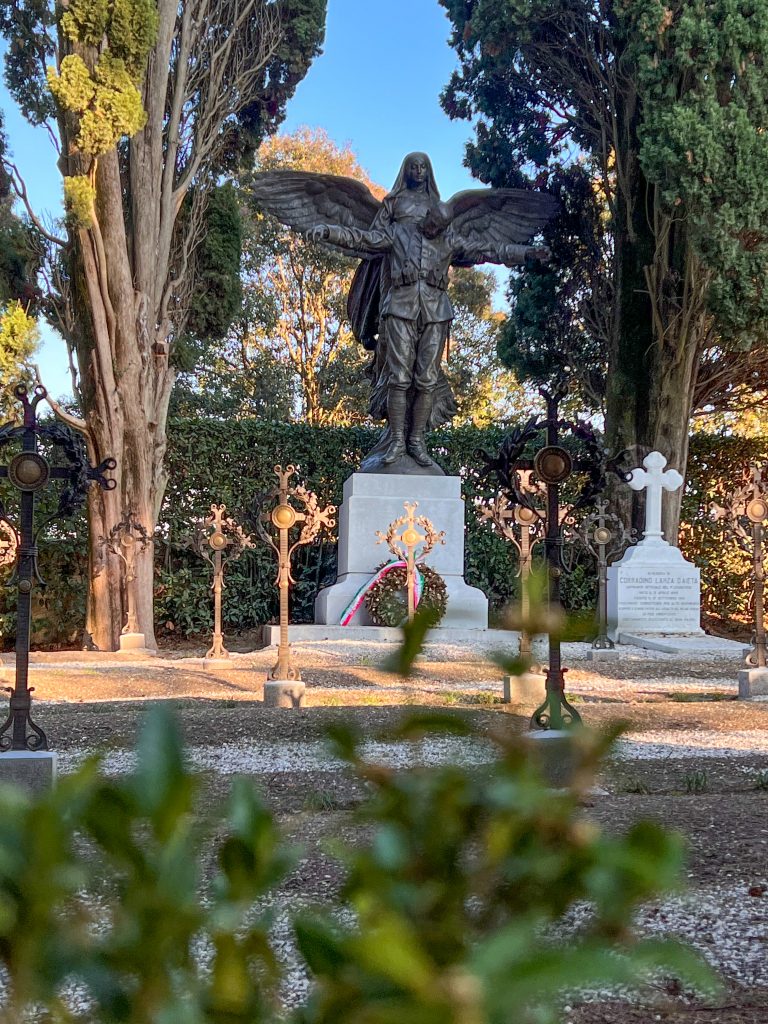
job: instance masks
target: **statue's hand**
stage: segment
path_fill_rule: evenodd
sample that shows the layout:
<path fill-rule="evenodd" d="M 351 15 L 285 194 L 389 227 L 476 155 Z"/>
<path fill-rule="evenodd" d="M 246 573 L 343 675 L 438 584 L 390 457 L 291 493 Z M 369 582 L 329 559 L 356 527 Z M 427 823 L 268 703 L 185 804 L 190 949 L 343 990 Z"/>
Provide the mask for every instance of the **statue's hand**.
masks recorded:
<path fill-rule="evenodd" d="M 329 226 L 325 224 L 321 224 L 313 227 L 307 231 L 305 236 L 308 241 L 312 243 L 316 243 L 328 240 L 330 233 Z"/>
<path fill-rule="evenodd" d="M 531 259 L 540 262 L 548 262 L 551 258 L 551 250 L 546 245 L 538 245 L 534 246 L 527 246 L 525 250 L 526 259 Z"/>

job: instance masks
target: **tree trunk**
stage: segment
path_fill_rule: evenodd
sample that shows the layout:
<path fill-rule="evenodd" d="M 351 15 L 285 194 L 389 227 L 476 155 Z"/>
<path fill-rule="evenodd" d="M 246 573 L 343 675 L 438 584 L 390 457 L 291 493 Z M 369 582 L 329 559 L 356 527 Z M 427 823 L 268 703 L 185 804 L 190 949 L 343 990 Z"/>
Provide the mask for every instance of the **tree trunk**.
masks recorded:
<path fill-rule="evenodd" d="M 97 205 L 93 229 L 78 232 L 79 264 L 85 291 L 80 317 L 90 319 L 90 330 L 84 330 L 77 344 L 85 419 L 90 435 L 93 459 L 97 462 L 112 456 L 118 463 L 113 475 L 117 485 L 114 491 L 88 494 L 90 586 L 86 630 L 91 643 L 100 650 L 116 650 L 127 613 L 123 561 L 106 549 L 105 541 L 112 529 L 128 515 L 153 536 L 167 479 L 161 468 L 166 446 L 165 423 L 173 373 L 165 356 L 155 356 L 151 349 L 152 336 L 143 328 L 141 296 L 134 289 L 120 197 L 120 179 L 117 155 L 109 154 L 100 161 L 97 176 Z M 136 554 L 136 599 L 139 627 L 148 648 L 156 648 L 153 615 L 153 546 Z M 109 282 L 105 282 L 104 265 L 109 267 Z"/>
<path fill-rule="evenodd" d="M 614 455 L 629 449 L 636 466 L 648 452 L 654 343 L 652 307 L 644 270 L 652 260 L 655 247 L 653 234 L 643 211 L 630 201 L 640 193 L 636 190 L 646 187 L 639 164 L 630 155 L 625 161 L 626 170 L 622 178 L 625 187 L 617 189 L 614 236 L 615 305 L 613 319 L 613 336 L 609 353 L 606 387 L 606 445 Z M 636 493 L 615 483 L 611 496 L 619 512 L 627 523 L 641 530 L 643 522 L 643 504 Z"/>
<path fill-rule="evenodd" d="M 630 450 L 637 466 L 651 450 L 658 450 L 685 477 L 687 467 L 689 428 L 698 368 L 708 329 L 705 299 L 707 283 L 691 251 L 684 222 L 678 221 L 662 211 L 655 190 L 646 180 L 636 156 L 638 146 L 629 144 L 618 179 L 615 237 L 616 306 L 614 320 L 615 335 L 609 359 L 606 401 L 606 438 L 610 451 Z M 644 498 L 624 487 L 616 488 L 616 499 L 626 519 L 642 533 L 644 522 Z M 677 545 L 682 488 L 664 496 L 663 527 L 667 541 Z M 630 139 L 634 130 L 631 122 L 625 133 Z"/>

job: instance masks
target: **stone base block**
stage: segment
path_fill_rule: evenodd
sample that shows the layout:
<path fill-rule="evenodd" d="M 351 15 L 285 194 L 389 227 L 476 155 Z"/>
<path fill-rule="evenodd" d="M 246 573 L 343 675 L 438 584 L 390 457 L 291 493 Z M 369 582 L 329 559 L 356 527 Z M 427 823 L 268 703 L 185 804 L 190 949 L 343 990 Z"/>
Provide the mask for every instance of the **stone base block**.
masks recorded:
<path fill-rule="evenodd" d="M 153 655 L 155 652 L 146 647 L 145 635 L 140 633 L 124 633 L 120 636 L 118 653 L 127 653 L 133 655 Z"/>
<path fill-rule="evenodd" d="M 506 675 L 503 679 L 503 702 L 538 706 L 544 699 L 546 691 L 546 681 L 544 675 L 533 672 L 527 672 L 520 675 Z"/>
<path fill-rule="evenodd" d="M 543 730 L 541 731 L 531 731 L 526 738 L 526 743 L 541 772 L 543 779 L 553 788 L 565 788 L 573 783 L 578 759 L 575 736 L 568 730 Z"/>
<path fill-rule="evenodd" d="M 768 668 L 755 668 L 751 669 L 744 669 L 738 672 L 738 695 L 740 699 L 746 699 L 757 696 L 764 696 L 768 695 Z"/>
<path fill-rule="evenodd" d="M 615 640 L 618 633 L 636 633 L 692 634 L 701 632 L 700 624 L 701 610 L 700 570 L 684 559 L 680 550 L 659 539 L 647 538 L 640 543 L 629 548 L 621 559 L 609 566 L 607 580 L 608 620 L 611 625 L 610 636 Z"/>
<path fill-rule="evenodd" d="M 741 656 L 744 644 L 730 640 L 705 634 L 701 631 L 696 633 L 682 634 L 620 632 L 617 639 L 620 644 L 633 646 L 645 649 L 674 654 L 690 654 L 693 658 L 698 654 L 720 655 L 724 657 Z"/>
<path fill-rule="evenodd" d="M 35 795 L 46 792 L 55 784 L 57 776 L 57 753 L 49 751 L 9 751 L 0 754 L 0 784 L 9 784 L 18 786 Z"/>
<path fill-rule="evenodd" d="M 299 624 L 290 626 L 290 640 L 292 645 L 301 644 L 343 641 L 348 642 L 401 644 L 403 640 L 403 631 L 398 627 L 356 626 L 345 627 L 320 624 Z M 469 628 L 452 628 L 441 625 L 429 632 L 426 643 L 428 649 L 430 644 L 455 644 L 472 643 L 478 639 L 478 630 Z M 516 635 L 505 630 L 483 630 L 483 640 L 497 644 L 500 649 L 515 643 Z M 261 628 L 261 646 L 279 646 L 280 629 L 278 625 L 268 624 Z"/>
<path fill-rule="evenodd" d="M 619 652 L 614 648 L 605 648 L 601 649 L 595 648 L 591 648 L 587 653 L 586 657 L 588 661 L 597 662 L 607 662 L 616 660 L 619 656 Z"/>
<path fill-rule="evenodd" d="M 230 658 L 207 658 L 207 657 L 201 660 L 205 668 L 212 670 L 219 670 L 233 667 L 233 664 Z"/>
<path fill-rule="evenodd" d="M 446 627 L 488 629 L 488 604 L 484 593 L 464 583 L 465 506 L 461 494 L 460 477 L 397 474 L 355 473 L 345 481 L 338 530 L 338 580 L 334 585 L 321 591 L 315 602 L 315 620 L 317 624 L 338 625 L 344 611 L 363 585 L 369 581 L 379 565 L 393 557 L 385 544 L 379 543 L 378 532 L 385 533 L 392 522 L 405 514 L 404 502 L 417 502 L 416 516 L 427 516 L 437 531 L 445 531 L 445 544 L 435 545 L 425 562 L 437 571 L 445 581 L 448 593 L 447 611 L 441 624 Z M 349 624 L 356 626 L 372 626 L 363 604 Z"/>
<path fill-rule="evenodd" d="M 264 705 L 268 707 L 293 708 L 298 708 L 304 705 L 305 684 L 301 681 L 281 680 L 267 680 L 264 686 Z"/>

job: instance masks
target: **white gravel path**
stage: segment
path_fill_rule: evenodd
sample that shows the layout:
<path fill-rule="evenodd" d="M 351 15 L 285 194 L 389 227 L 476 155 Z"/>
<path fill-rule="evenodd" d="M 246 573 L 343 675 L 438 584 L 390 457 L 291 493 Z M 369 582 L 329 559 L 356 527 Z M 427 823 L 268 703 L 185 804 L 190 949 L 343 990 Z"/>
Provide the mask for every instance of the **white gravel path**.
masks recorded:
<path fill-rule="evenodd" d="M 750 896 L 748 883 L 735 883 L 731 885 L 708 886 L 647 904 L 635 915 L 635 927 L 638 934 L 645 937 L 676 938 L 696 949 L 720 975 L 741 987 L 768 987 L 768 958 L 765 954 L 768 940 L 768 898 Z M 291 916 L 308 904 L 303 896 L 287 893 L 263 902 L 277 911 L 270 934 L 285 972 L 281 995 L 287 1005 L 296 1006 L 305 1000 L 309 990 L 309 979 L 297 952 L 291 927 Z M 557 933 L 571 934 L 586 924 L 591 912 L 587 905 L 578 905 L 571 910 L 563 924 L 556 929 Z M 632 997 L 637 993 L 614 990 L 602 992 L 580 992 L 579 1000 L 595 1001 L 603 998 Z M 334 915 L 341 926 L 352 926 L 353 918 L 346 908 L 336 908 Z"/>
<path fill-rule="evenodd" d="M 219 746 L 191 746 L 185 749 L 190 767 L 198 770 L 216 772 L 222 775 L 301 773 L 342 770 L 344 764 L 331 754 L 325 741 L 290 741 L 250 743 L 226 743 Z M 492 746 L 487 743 L 458 738 L 431 737 L 420 741 L 392 743 L 365 742 L 361 750 L 367 759 L 396 768 L 403 768 L 418 765 L 434 765 L 454 763 L 473 764 L 488 763 L 492 757 Z M 131 749 L 119 749 L 105 753 L 102 770 L 110 776 L 128 773 L 136 767 L 136 755 Z M 79 749 L 59 754 L 59 770 L 63 773 L 72 772 L 93 750 Z"/>
<path fill-rule="evenodd" d="M 307 742 L 285 741 L 250 743 L 228 743 L 217 746 L 192 746 L 187 749 L 188 762 L 194 769 L 226 775 L 239 774 L 262 775 L 342 770 L 343 763 L 332 756 L 325 742 L 316 740 Z M 742 755 L 768 756 L 768 730 L 736 731 L 725 733 L 708 730 L 663 730 L 630 732 L 618 742 L 613 756 L 622 760 L 732 758 Z M 429 737 L 415 742 L 378 743 L 370 741 L 363 744 L 362 750 L 366 759 L 397 768 L 424 765 L 488 763 L 493 757 L 493 745 L 486 741 L 457 737 Z M 114 776 L 133 771 L 136 763 L 134 751 L 119 748 L 105 754 L 103 763 L 105 774 Z M 77 749 L 59 754 L 59 769 L 63 774 L 73 771 L 93 750 Z"/>

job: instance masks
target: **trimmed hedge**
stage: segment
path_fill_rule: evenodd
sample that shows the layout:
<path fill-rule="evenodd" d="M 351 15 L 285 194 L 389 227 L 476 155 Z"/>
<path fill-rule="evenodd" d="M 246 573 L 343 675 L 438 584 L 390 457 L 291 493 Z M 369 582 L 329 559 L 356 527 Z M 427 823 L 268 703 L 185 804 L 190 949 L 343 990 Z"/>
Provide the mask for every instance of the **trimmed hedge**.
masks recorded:
<path fill-rule="evenodd" d="M 768 461 L 768 437 L 746 438 L 695 434 L 692 439 L 687 482 L 681 512 L 680 546 L 686 556 L 701 568 L 703 612 L 725 619 L 743 621 L 751 621 L 752 609 L 751 559 L 724 534 L 722 526 L 713 521 L 709 510 L 710 502 L 722 503 L 735 485 L 741 482 L 744 471 L 750 464 Z"/>
<path fill-rule="evenodd" d="M 343 483 L 373 444 L 379 432 L 366 428 L 324 428 L 259 421 L 216 421 L 182 420 L 170 424 L 167 462 L 169 482 L 158 529 L 156 580 L 156 622 L 158 628 L 196 635 L 212 629 L 211 568 L 186 546 L 195 523 L 207 514 L 212 502 L 224 502 L 230 513 L 242 521 L 255 496 L 275 486 L 274 464 L 295 464 L 300 481 L 316 493 L 321 503 L 341 504 Z M 702 568 L 704 610 L 713 614 L 743 619 L 749 615 L 748 560 L 723 538 L 721 531 L 708 517 L 709 501 L 722 499 L 751 459 L 768 459 L 768 438 L 748 439 L 695 435 L 691 443 L 688 484 L 683 503 L 681 544 L 686 554 Z M 432 453 L 449 474 L 460 475 L 467 508 L 465 570 L 467 582 L 485 591 L 495 612 L 518 595 L 515 551 L 472 513 L 475 501 L 490 491 L 479 479 L 477 449 L 497 450 L 505 429 L 464 427 L 435 431 L 430 438 Z M 76 642 L 84 620 L 85 588 L 85 522 L 81 515 L 40 543 L 40 567 L 50 585 L 36 596 L 34 616 L 36 645 L 52 645 Z M 231 634 L 273 619 L 277 616 L 276 563 L 272 550 L 260 543 L 228 567 L 224 605 L 225 630 Z M 297 550 L 292 621 L 311 622 L 316 591 L 334 581 L 336 569 L 335 541 L 327 541 Z M 563 581 L 566 603 L 574 609 L 588 607 L 594 602 L 594 577 L 587 563 Z M 13 592 L 0 587 L 0 635 L 10 637 L 14 623 Z"/>
<path fill-rule="evenodd" d="M 262 421 L 206 422 L 185 420 L 174 423 L 167 461 L 170 481 L 161 518 L 162 545 L 158 545 L 160 562 L 156 609 L 158 627 L 168 623 L 188 634 L 210 629 L 210 569 L 182 545 L 194 522 L 206 514 L 212 501 L 223 501 L 236 518 L 243 519 L 255 496 L 275 486 L 274 466 L 278 462 L 297 466 L 297 478 L 317 494 L 321 504 L 341 504 L 343 484 L 378 438 L 377 430 L 362 428 L 317 428 L 302 424 L 266 423 Z M 497 449 L 504 431 L 467 427 L 433 432 L 430 448 L 448 473 L 462 475 L 467 506 L 466 581 L 486 591 L 494 608 L 506 604 L 516 592 L 515 560 L 509 546 L 479 523 L 471 513 L 472 500 L 485 491 L 478 481 L 476 448 Z M 270 620 L 277 615 L 276 571 L 274 554 L 261 544 L 229 568 L 224 605 L 226 629 L 237 630 Z M 295 556 L 297 585 L 293 590 L 292 620 L 296 622 L 312 622 L 315 593 L 334 580 L 336 572 L 335 540 L 298 549 Z"/>

